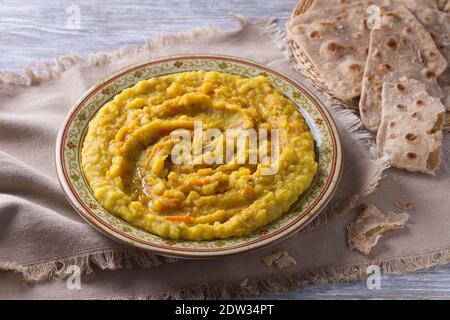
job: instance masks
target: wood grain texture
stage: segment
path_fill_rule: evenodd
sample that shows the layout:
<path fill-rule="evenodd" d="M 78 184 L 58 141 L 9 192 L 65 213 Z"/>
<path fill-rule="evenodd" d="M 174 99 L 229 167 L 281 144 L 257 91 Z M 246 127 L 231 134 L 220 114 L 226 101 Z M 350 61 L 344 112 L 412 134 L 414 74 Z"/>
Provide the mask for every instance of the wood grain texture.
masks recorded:
<path fill-rule="evenodd" d="M 117 0 L 88 0 L 72 1 L 40 0 L 26 2 L 15 0 L 2 0 L 0 6 L 0 71 L 20 71 L 22 66 L 30 64 L 59 55 L 76 52 L 85 57 L 91 52 L 114 49 L 121 45 L 132 44 L 141 44 L 144 38 L 154 37 L 158 32 L 182 32 L 196 26 L 211 25 L 226 29 L 236 27 L 237 23 L 230 13 L 239 13 L 250 18 L 259 18 L 278 17 L 282 27 L 297 0 L 157 0 L 147 1 L 133 0 L 129 1 Z M 411 274 L 382 277 L 381 290 L 368 290 L 365 281 L 354 283 L 316 285 L 294 292 L 276 294 L 265 298 L 284 299 L 406 299 L 414 298 L 431 299 L 450 299 L 450 265 L 432 270 Z M 80 10 L 80 29 L 71 29 L 73 26 L 74 8 Z"/>

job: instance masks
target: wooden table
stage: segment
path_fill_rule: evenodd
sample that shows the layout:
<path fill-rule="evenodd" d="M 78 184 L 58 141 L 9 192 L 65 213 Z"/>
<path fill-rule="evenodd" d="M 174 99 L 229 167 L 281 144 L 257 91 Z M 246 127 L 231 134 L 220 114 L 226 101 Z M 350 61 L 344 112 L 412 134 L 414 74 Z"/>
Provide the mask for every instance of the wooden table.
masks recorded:
<path fill-rule="evenodd" d="M 111 50 L 126 44 L 134 44 L 141 45 L 144 38 L 154 37 L 158 32 L 181 32 L 197 26 L 206 24 L 226 29 L 235 28 L 239 25 L 230 13 L 239 13 L 250 18 L 280 17 L 280 26 L 283 26 L 297 0 L 156 0 L 148 1 L 134 0 L 130 1 L 116 0 L 89 0 L 71 1 L 41 0 L 24 2 L 19 0 L 2 0 L 0 6 L 0 71 L 20 71 L 22 66 L 29 65 L 44 59 L 76 51 L 86 58 L 88 53 L 103 50 Z M 273 295 L 266 298 L 287 299 L 371 299 L 394 298 L 398 299 L 419 298 L 450 298 L 450 265 L 432 270 L 407 275 L 383 276 L 380 290 L 368 290 L 365 281 L 347 284 L 332 284 L 316 285 L 294 292 Z M 76 19 L 79 9 L 80 29 L 76 29 Z"/>

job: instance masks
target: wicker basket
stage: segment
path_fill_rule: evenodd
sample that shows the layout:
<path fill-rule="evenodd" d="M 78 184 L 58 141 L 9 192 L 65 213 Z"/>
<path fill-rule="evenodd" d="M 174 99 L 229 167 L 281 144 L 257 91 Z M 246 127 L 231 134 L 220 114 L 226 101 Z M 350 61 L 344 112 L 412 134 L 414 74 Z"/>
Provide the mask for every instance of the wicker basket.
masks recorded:
<path fill-rule="evenodd" d="M 294 18 L 306 12 L 312 5 L 314 1 L 321 1 L 319 0 L 300 0 L 294 8 L 286 26 L 287 34 L 287 40 L 292 56 L 296 62 L 298 68 L 303 75 L 311 80 L 318 88 L 344 103 L 346 105 L 353 109 L 358 109 L 358 98 L 350 101 L 344 101 L 337 98 L 321 78 L 320 74 L 316 67 L 295 41 L 293 35 L 291 34 L 288 26 Z M 450 132 L 450 111 L 447 111 L 446 122 L 443 129 Z"/>
<path fill-rule="evenodd" d="M 289 23 L 296 17 L 306 12 L 312 5 L 315 0 L 300 0 L 294 8 L 292 13 L 287 23 L 286 30 L 287 28 L 287 39 L 291 53 L 301 73 L 313 81 L 314 84 L 323 91 L 336 98 L 337 98 L 321 78 L 320 74 L 316 67 L 310 60 L 308 56 L 304 53 L 300 47 L 296 42 L 288 27 Z M 348 101 L 341 101 L 348 106 L 357 110 L 358 106 L 358 100 L 352 100 Z"/>

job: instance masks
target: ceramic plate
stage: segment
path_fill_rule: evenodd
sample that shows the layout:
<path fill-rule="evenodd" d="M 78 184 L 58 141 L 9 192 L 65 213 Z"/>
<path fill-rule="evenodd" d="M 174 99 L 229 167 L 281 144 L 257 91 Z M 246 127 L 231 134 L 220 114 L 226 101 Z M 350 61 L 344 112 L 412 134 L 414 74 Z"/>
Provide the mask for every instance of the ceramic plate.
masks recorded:
<path fill-rule="evenodd" d="M 335 191 L 341 175 L 343 166 L 342 149 L 337 129 L 330 115 L 319 99 L 301 85 L 281 74 L 264 66 L 238 58 L 218 56 L 181 56 L 162 59 L 126 68 L 108 77 L 89 90 L 75 105 L 66 118 L 57 138 L 56 151 L 56 163 L 58 176 L 63 189 L 72 205 L 80 215 L 99 231 L 117 241 L 159 254 L 188 258 L 207 258 L 231 255 L 263 248 L 289 237 L 302 229 L 318 216 L 327 204 Z M 174 241 L 161 238 L 132 225 L 105 210 L 94 197 L 84 176 L 81 165 L 81 150 L 89 123 L 99 109 L 118 93 L 144 79 L 175 73 L 196 70 L 217 71 L 240 75 L 244 77 L 253 77 L 262 74 L 266 75 L 273 86 L 282 92 L 297 105 L 312 130 L 316 144 L 319 169 L 313 184 L 307 192 L 303 194 L 290 211 L 271 224 L 245 237 L 208 241 Z"/>

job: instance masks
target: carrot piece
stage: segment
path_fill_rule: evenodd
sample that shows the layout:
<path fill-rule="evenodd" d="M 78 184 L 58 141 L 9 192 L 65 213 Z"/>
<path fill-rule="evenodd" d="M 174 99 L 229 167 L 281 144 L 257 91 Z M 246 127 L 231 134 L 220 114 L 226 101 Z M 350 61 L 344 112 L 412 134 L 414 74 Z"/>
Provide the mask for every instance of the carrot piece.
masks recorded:
<path fill-rule="evenodd" d="M 167 216 L 164 218 L 170 221 L 179 222 L 190 223 L 192 222 L 192 218 L 188 216 Z"/>
<path fill-rule="evenodd" d="M 158 211 L 162 212 L 163 211 L 167 211 L 174 210 L 178 209 L 179 206 L 182 201 L 181 199 L 173 198 L 165 198 L 165 200 L 161 203 L 160 208 Z"/>

